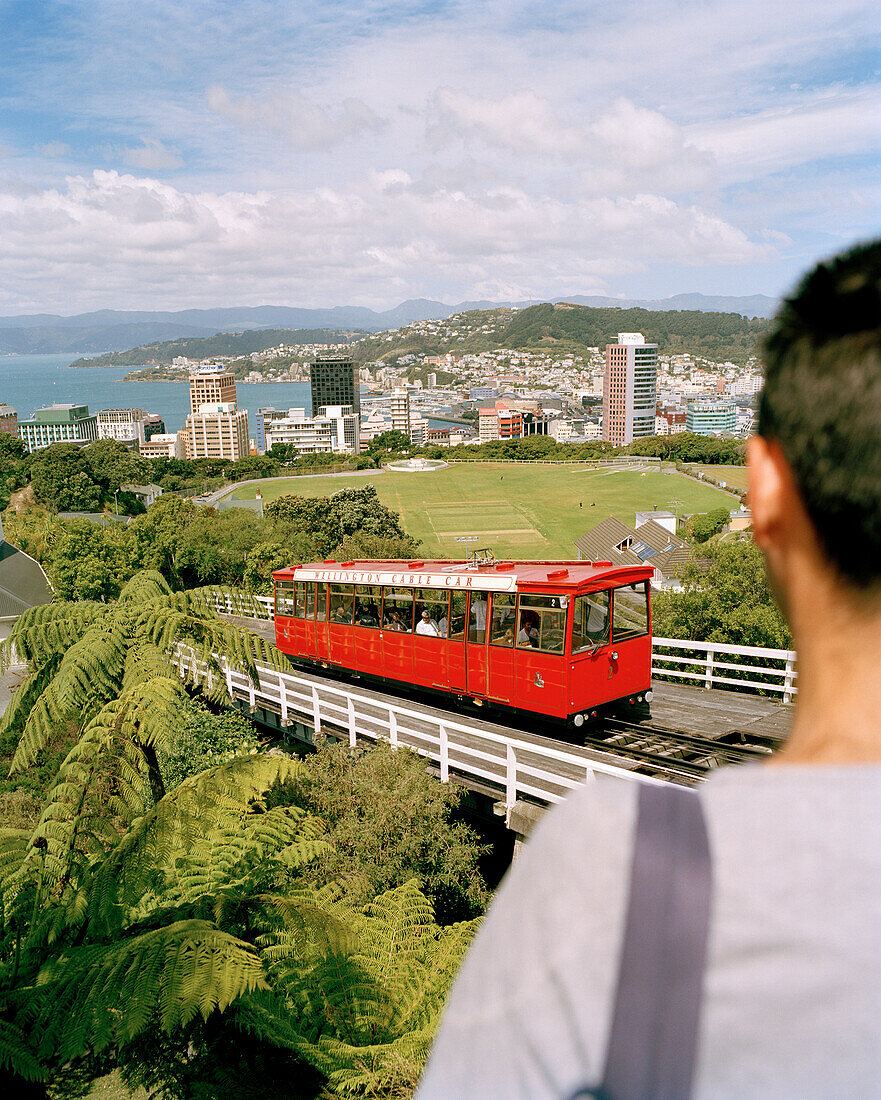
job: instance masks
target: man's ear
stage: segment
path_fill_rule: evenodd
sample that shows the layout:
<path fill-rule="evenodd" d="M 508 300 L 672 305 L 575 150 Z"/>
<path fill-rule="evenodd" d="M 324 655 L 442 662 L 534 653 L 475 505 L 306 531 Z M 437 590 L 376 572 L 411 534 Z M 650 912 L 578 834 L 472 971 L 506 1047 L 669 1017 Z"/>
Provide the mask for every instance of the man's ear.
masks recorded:
<path fill-rule="evenodd" d="M 747 459 L 749 482 L 748 500 L 751 513 L 754 540 L 761 549 L 767 550 L 776 543 L 781 523 L 786 518 L 791 502 L 791 473 L 778 443 L 760 436 L 752 436 L 747 443 Z"/>

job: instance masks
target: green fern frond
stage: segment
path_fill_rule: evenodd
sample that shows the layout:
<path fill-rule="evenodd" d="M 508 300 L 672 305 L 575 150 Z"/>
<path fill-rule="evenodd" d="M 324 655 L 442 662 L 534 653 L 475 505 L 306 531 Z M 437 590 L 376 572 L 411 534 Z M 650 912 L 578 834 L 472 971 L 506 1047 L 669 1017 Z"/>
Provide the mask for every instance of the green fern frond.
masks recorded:
<path fill-rule="evenodd" d="M 83 715 L 95 701 L 115 697 L 121 685 L 129 639 L 118 629 L 106 629 L 103 625 L 90 628 L 64 655 L 53 677 L 36 701 L 26 722 L 12 762 L 11 771 L 16 772 L 33 763 L 46 744 L 56 725 L 70 715 Z"/>
<path fill-rule="evenodd" d="M 166 580 L 160 572 L 153 570 L 142 570 L 133 576 L 124 586 L 120 593 L 118 603 L 122 604 L 133 603 L 142 603 L 172 595 L 172 591 Z"/>
<path fill-rule="evenodd" d="M 48 1075 L 47 1069 L 36 1056 L 21 1028 L 8 1020 L 0 1019 L 0 1069 L 29 1082 L 45 1080 Z"/>
<path fill-rule="evenodd" d="M 64 1060 L 77 1056 L 87 1047 L 100 1052 L 112 1043 L 130 1041 L 150 1024 L 156 1013 L 164 1030 L 170 1033 L 200 1015 L 205 1019 L 215 1010 L 223 1011 L 238 998 L 254 990 L 267 988 L 263 967 L 254 947 L 200 920 L 184 920 L 138 935 L 111 946 L 100 944 L 71 949 L 42 968 L 27 1011 L 33 1035 L 40 1035 L 39 1054 Z"/>
<path fill-rule="evenodd" d="M 48 686 L 55 674 L 61 661 L 61 655 L 54 655 L 29 675 L 14 692 L 0 721 L 0 734 L 12 730 L 21 730 L 36 702 Z"/>

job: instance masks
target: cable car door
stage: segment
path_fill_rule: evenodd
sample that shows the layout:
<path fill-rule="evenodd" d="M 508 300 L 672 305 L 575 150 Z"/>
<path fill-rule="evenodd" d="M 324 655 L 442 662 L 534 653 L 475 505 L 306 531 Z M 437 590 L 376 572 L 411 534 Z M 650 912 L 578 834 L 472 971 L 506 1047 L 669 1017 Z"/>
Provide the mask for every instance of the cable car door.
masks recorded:
<path fill-rule="evenodd" d="M 467 683 L 466 670 L 467 659 L 465 638 L 466 632 L 466 609 L 467 595 L 463 592 L 453 591 L 451 595 L 451 603 L 447 636 L 447 676 L 449 689 L 456 692 L 465 692 Z"/>
<path fill-rule="evenodd" d="M 327 584 L 318 582 L 316 586 L 315 617 L 316 653 L 319 659 L 326 660 L 330 657 L 330 644 L 327 619 Z"/>
<path fill-rule="evenodd" d="M 516 706 L 514 644 L 516 633 L 516 594 L 497 593 L 493 595 L 488 652 L 487 695 L 492 699 Z"/>
<path fill-rule="evenodd" d="M 471 591 L 469 595 L 468 623 L 466 638 L 466 690 L 468 694 L 481 697 L 487 694 L 486 672 L 487 668 L 486 641 L 486 631 L 489 597 L 487 592 Z"/>

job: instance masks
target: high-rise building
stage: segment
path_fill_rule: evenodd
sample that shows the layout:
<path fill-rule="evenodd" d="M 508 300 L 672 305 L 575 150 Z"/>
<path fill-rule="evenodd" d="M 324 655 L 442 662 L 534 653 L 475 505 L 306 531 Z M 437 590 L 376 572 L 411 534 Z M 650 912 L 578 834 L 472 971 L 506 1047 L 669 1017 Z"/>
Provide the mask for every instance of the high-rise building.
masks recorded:
<path fill-rule="evenodd" d="M 404 389 L 397 389 L 392 393 L 390 405 L 392 430 L 399 431 L 410 437 L 411 429 L 410 400 L 408 392 Z"/>
<path fill-rule="evenodd" d="M 89 414 L 88 406 L 68 404 L 55 404 L 44 408 L 36 410 L 32 420 L 18 422 L 18 432 L 31 452 L 58 442 L 73 442 L 84 446 L 97 439 L 97 417 Z"/>
<path fill-rule="evenodd" d="M 235 379 L 231 372 L 201 369 L 190 376 L 191 412 L 186 421 L 186 449 L 188 459 L 215 458 L 235 461 L 250 454 L 247 410 L 238 410 Z"/>
<path fill-rule="evenodd" d="M 360 386 L 354 363 L 351 358 L 338 356 L 319 356 L 310 367 L 310 377 L 312 408 L 312 416 L 318 415 L 323 407 L 334 407 L 349 406 L 355 414 L 360 414 Z"/>
<path fill-rule="evenodd" d="M 220 370 L 207 369 L 197 371 L 190 375 L 190 391 L 191 413 L 197 413 L 201 405 L 215 405 L 231 403 L 236 404 L 237 400 L 235 377 L 232 372 Z"/>
<path fill-rule="evenodd" d="M 192 459 L 211 458 L 235 461 L 249 454 L 248 418 L 247 410 L 237 410 L 234 401 L 216 405 L 204 404 L 199 407 L 198 411 L 187 418 L 188 445 L 187 456 Z"/>
<path fill-rule="evenodd" d="M 658 344 L 646 344 L 642 333 L 618 333 L 618 343 L 607 345 L 603 393 L 603 440 L 623 447 L 635 439 L 654 435 L 657 380 Z"/>

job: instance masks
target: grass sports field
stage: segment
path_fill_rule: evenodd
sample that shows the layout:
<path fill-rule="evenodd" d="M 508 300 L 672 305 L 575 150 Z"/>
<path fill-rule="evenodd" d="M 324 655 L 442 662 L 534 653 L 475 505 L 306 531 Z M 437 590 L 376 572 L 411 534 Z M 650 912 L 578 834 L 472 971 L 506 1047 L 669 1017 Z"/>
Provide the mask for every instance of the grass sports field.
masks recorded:
<path fill-rule="evenodd" d="M 406 530 L 424 543 L 425 553 L 448 557 L 464 557 L 464 544 L 456 542 L 457 537 L 478 536 L 468 549 L 490 547 L 497 557 L 575 557 L 574 540 L 610 514 L 631 525 L 636 510 L 678 510 L 680 514 L 731 506 L 731 497 L 679 474 L 636 469 L 596 469 L 585 466 L 545 466 L 526 464 L 477 465 L 461 464 L 428 473 L 394 473 L 380 470 L 365 476 L 307 477 L 261 481 L 258 485 L 266 502 L 283 495 L 324 496 L 344 488 L 374 484 L 383 504 L 401 513 Z M 258 484 L 252 483 L 234 491 L 226 500 L 254 499 Z"/>
<path fill-rule="evenodd" d="M 702 472 L 712 477 L 718 481 L 726 483 L 730 487 L 742 490 L 747 490 L 747 468 L 743 466 L 723 465 L 715 465 L 699 466 L 695 465 L 691 468 L 695 473 Z"/>

